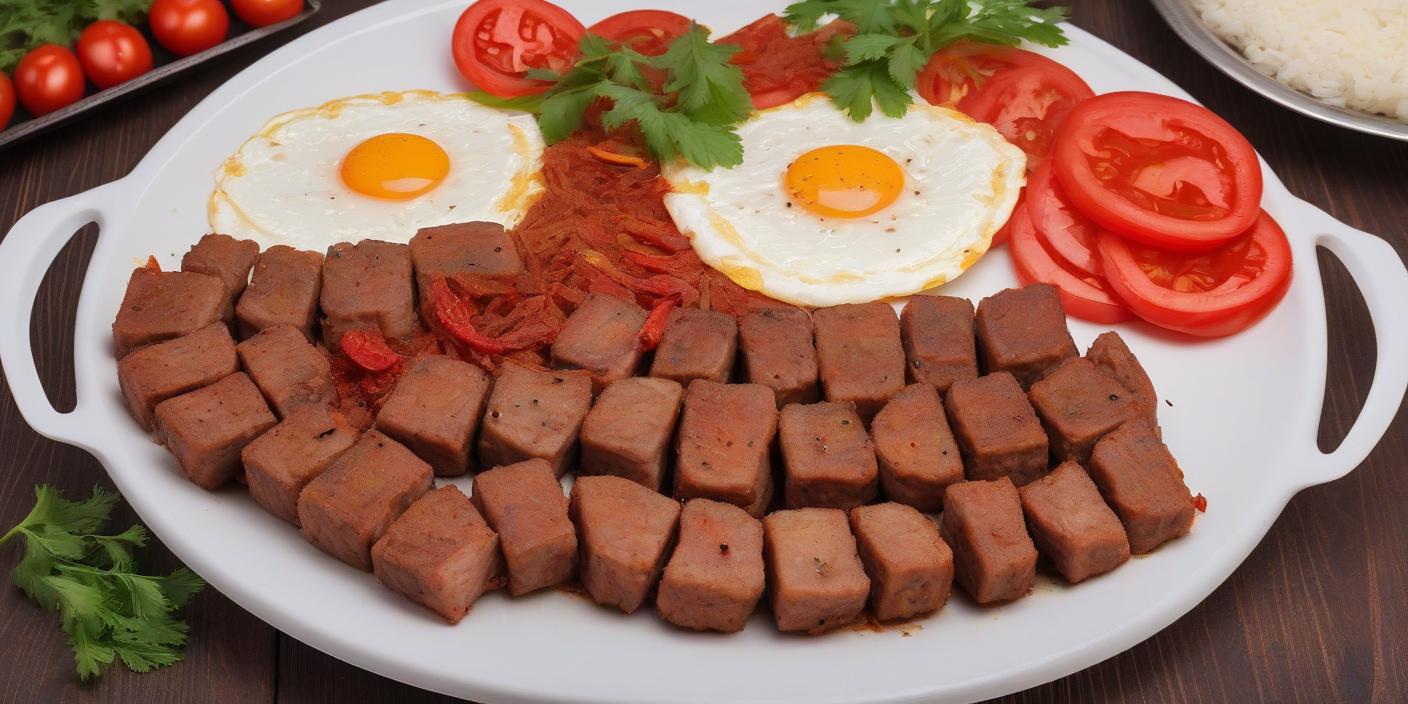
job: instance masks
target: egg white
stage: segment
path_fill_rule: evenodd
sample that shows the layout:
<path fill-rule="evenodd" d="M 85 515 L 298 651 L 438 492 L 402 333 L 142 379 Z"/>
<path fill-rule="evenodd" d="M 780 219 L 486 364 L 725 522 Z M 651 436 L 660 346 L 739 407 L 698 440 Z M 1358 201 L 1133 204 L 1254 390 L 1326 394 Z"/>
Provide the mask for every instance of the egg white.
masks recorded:
<path fill-rule="evenodd" d="M 704 261 L 744 287 L 793 304 L 818 307 L 908 295 L 938 286 L 959 276 L 988 250 L 993 235 L 1009 218 L 1025 180 L 1025 155 L 993 129 L 950 109 L 917 103 L 900 119 L 877 113 L 859 124 L 836 109 L 824 95 L 812 94 L 785 105 L 760 112 L 739 128 L 745 159 L 739 167 L 708 171 L 679 163 L 665 167 L 673 192 L 665 196 L 666 209 Z M 783 183 L 789 164 L 799 156 L 818 147 L 850 144 L 875 148 L 895 160 L 905 173 L 906 183 L 898 199 L 883 211 L 857 219 L 823 218 L 791 202 Z"/>
<path fill-rule="evenodd" d="M 341 98 L 318 107 L 292 111 L 273 118 L 215 171 L 215 186 L 209 201 L 209 222 L 214 231 L 273 244 L 319 249 L 334 243 L 371 238 L 405 243 L 419 228 L 473 220 L 494 221 L 510 227 L 519 221 L 544 187 L 540 175 L 544 142 L 532 116 L 478 105 L 459 94 L 407 91 Z M 413 133 L 435 141 L 449 154 L 450 172 L 436 188 L 411 200 L 376 199 L 349 189 L 338 172 L 344 155 L 364 140 L 384 133 Z"/>

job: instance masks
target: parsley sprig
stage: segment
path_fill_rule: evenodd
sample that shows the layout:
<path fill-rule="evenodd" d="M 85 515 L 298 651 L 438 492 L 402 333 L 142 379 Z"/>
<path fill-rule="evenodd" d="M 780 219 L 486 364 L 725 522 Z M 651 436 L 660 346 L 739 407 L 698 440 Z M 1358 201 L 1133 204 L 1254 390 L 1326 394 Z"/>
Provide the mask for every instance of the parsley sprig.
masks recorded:
<path fill-rule="evenodd" d="M 555 83 L 545 94 L 523 98 L 501 99 L 480 91 L 469 94 L 471 99 L 489 105 L 537 112 L 538 123 L 547 144 L 559 143 L 581 127 L 586 112 L 597 100 L 608 99 L 611 105 L 602 115 L 602 123 L 609 130 L 636 123 L 652 156 L 665 163 L 678 157 L 703 168 L 734 166 L 742 162 L 742 145 L 733 128 L 744 120 L 751 110 L 751 99 L 743 84 L 742 71 L 728 62 L 738 47 L 710 43 L 707 29 L 695 24 L 683 35 L 675 39 L 664 54 L 651 58 L 624 46 L 615 46 L 598 36 L 587 33 L 580 42 L 580 56 L 572 68 L 562 74 L 539 70 L 529 71 L 527 77 Z M 652 81 L 648 72 L 663 76 L 663 81 Z"/>
<path fill-rule="evenodd" d="M 1067 15 L 1064 7 L 1043 9 L 1029 6 L 1027 0 L 841 0 L 801 0 L 787 7 L 783 15 L 797 31 L 810 31 L 829 15 L 855 24 L 856 34 L 838 40 L 845 65 L 822 85 L 834 104 L 858 122 L 866 120 L 876 104 L 885 115 L 902 117 L 913 102 L 912 92 L 918 74 L 936 51 L 960 39 L 1003 45 L 1015 45 L 1025 40 L 1052 47 L 1068 42 L 1058 24 Z"/>
<path fill-rule="evenodd" d="M 175 615 L 205 583 L 189 569 L 180 568 L 165 577 L 138 574 L 132 551 L 146 544 L 149 535 L 139 524 L 112 535 L 101 533 L 117 500 L 117 495 L 96 486 L 87 501 L 66 501 L 55 488 L 41 484 L 35 488 L 36 503 L 30 514 L 0 538 L 0 545 L 19 535 L 25 537 L 25 554 L 11 575 L 16 585 L 47 611 L 57 611 L 73 652 L 79 676 L 85 680 L 98 676 L 117 658 L 133 672 L 145 672 L 181 660 L 189 627 Z"/>

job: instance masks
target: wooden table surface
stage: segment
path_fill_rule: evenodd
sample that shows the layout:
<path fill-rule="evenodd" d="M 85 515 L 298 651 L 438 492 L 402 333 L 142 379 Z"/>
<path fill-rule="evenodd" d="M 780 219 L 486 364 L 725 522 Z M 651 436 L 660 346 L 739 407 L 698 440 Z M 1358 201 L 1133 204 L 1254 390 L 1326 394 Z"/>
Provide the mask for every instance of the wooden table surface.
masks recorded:
<path fill-rule="evenodd" d="M 1364 465 L 1345 479 L 1297 495 L 1250 558 L 1201 605 L 1153 638 L 1099 666 L 1001 700 L 1005 702 L 1408 701 L 1408 478 L 1408 425 L 1402 414 Z M 9 585 L 0 590 L 0 695 L 0 701 L 243 702 L 441 701 L 445 699 L 346 665 L 274 630 L 214 591 L 203 593 L 190 610 L 193 638 L 184 663 L 152 674 L 134 675 L 117 667 L 94 685 L 77 684 L 69 650 L 53 615 L 42 612 Z M 1135 0 L 1076 0 L 1073 21 L 1162 72 L 1243 131 L 1293 192 L 1357 228 L 1384 236 L 1404 256 L 1408 251 L 1408 145 L 1336 129 L 1276 107 L 1219 74 L 1179 41 L 1146 3 Z M 127 174 L 160 136 L 210 91 L 286 39 L 372 3 L 362 0 L 324 0 L 323 10 L 301 30 L 239 50 L 170 84 L 0 154 L 0 233 L 40 204 L 100 185 Z M 7 388 L 0 400 L 0 524 L 8 528 L 28 513 L 34 484 L 47 481 L 76 496 L 96 483 L 112 486 L 101 466 L 86 452 L 41 438 L 22 421 Z M 1358 412 L 1372 376 L 1375 355 L 1371 325 L 1358 292 L 1334 257 L 1321 253 L 1330 319 L 1330 375 L 1320 442 L 1327 450 L 1337 444 Z M 72 317 L 95 232 L 89 226 L 72 241 L 47 275 L 34 309 L 34 352 L 46 385 L 58 404 L 73 405 Z M 148 554 L 155 567 L 170 568 L 176 559 L 158 544 Z M 4 570 L 18 560 L 15 546 L 0 550 Z M 124 505 L 119 521 L 136 519 Z"/>

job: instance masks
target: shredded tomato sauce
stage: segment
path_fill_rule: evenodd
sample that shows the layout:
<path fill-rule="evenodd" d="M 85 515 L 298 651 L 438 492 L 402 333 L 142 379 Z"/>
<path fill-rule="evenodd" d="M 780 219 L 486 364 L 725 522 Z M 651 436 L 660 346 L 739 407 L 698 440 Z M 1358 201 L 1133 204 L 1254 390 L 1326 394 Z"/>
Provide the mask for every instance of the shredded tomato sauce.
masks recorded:
<path fill-rule="evenodd" d="M 404 359 L 384 371 L 369 371 L 346 353 L 333 357 L 333 373 L 339 389 L 339 409 L 355 426 L 369 427 L 386 395 L 417 356 L 446 353 L 492 371 L 507 360 L 535 367 L 547 367 L 548 349 L 569 316 L 590 292 L 627 298 L 652 311 L 642 335 L 642 346 L 651 349 L 671 308 L 678 306 L 717 310 L 739 316 L 758 308 L 786 305 L 758 293 L 748 291 L 702 261 L 667 213 L 662 197 L 671 191 L 656 162 L 649 159 L 638 134 L 626 129 L 607 133 L 599 123 L 600 104 L 575 136 L 545 149 L 541 174 L 546 189 L 511 234 L 526 268 L 514 280 L 459 274 L 420 298 L 421 315 L 429 330 L 409 340 L 386 340 L 388 347 Z M 771 14 L 723 40 L 743 47 L 734 60 L 745 74 L 745 85 L 754 96 L 781 90 L 800 93 L 816 90 L 835 68 L 822 51 L 836 30 L 828 27 L 810 35 L 790 36 L 780 18 Z"/>
<path fill-rule="evenodd" d="M 794 36 L 790 34 L 786 23 L 777 15 L 769 14 L 721 39 L 717 43 L 737 45 L 740 49 L 731 60 L 744 73 L 744 85 L 760 107 L 768 107 L 789 101 L 803 94 L 820 90 L 823 82 L 836 70 L 838 64 L 828 57 L 832 40 L 839 35 L 851 34 L 855 29 L 847 22 L 833 22 L 813 32 Z"/>

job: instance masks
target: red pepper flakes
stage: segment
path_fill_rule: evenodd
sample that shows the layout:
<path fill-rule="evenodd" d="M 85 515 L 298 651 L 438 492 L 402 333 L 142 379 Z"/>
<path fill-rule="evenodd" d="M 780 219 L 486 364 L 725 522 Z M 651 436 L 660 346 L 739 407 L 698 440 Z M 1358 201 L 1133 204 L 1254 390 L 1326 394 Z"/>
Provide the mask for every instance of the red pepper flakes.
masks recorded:
<path fill-rule="evenodd" d="M 1206 513 L 1208 503 L 1206 498 L 1203 494 L 1199 493 L 1192 498 L 1192 503 L 1195 509 L 1201 513 Z"/>
<path fill-rule="evenodd" d="M 150 271 L 158 273 L 162 271 L 161 267 L 154 255 L 149 255 L 145 264 L 144 263 L 144 268 Z"/>

